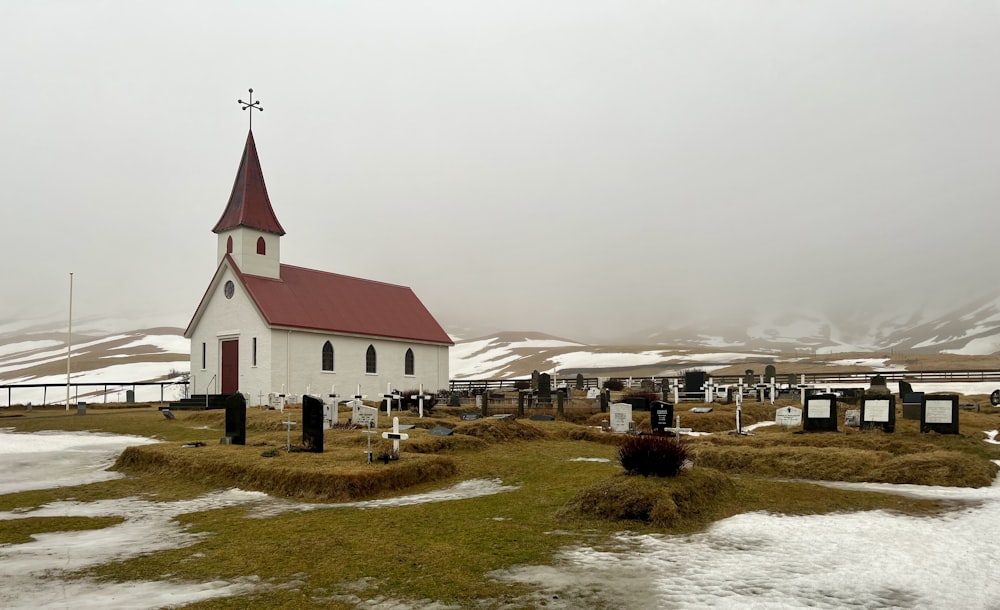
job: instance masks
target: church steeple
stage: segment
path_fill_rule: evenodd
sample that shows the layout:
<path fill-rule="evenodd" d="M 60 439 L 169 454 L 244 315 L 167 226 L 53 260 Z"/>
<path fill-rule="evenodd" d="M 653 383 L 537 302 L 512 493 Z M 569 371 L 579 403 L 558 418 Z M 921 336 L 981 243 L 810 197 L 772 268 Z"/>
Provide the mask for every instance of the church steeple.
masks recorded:
<path fill-rule="evenodd" d="M 252 132 L 250 130 L 228 203 L 221 217 L 212 231 L 218 234 L 238 226 L 242 226 L 282 236 L 285 232 L 274 214 L 267 192 Z"/>
<path fill-rule="evenodd" d="M 221 217 L 213 229 L 218 236 L 217 263 L 229 254 L 242 273 L 280 279 L 280 237 L 286 233 L 277 219 L 271 206 L 251 129 L 249 133 L 228 203 Z"/>

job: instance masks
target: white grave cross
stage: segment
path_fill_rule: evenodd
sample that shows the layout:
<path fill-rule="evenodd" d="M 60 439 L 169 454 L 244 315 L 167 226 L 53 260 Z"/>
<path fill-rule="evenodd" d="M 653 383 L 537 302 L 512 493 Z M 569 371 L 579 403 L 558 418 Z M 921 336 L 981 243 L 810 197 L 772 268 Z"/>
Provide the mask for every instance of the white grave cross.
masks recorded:
<path fill-rule="evenodd" d="M 331 400 L 332 404 L 326 406 L 326 419 L 327 429 L 331 428 L 339 423 L 338 402 L 339 396 L 335 391 L 335 385 L 331 385 L 331 392 L 328 396 Z"/>
<path fill-rule="evenodd" d="M 394 417 L 393 422 L 392 431 L 382 433 L 382 438 L 393 440 L 393 454 L 398 460 L 399 454 L 399 440 L 408 440 L 408 434 L 399 432 L 399 424 L 398 417 Z"/>
<path fill-rule="evenodd" d="M 423 386 L 424 385 L 420 384 L 418 394 L 410 396 L 410 399 L 418 400 L 418 408 L 419 418 L 423 418 L 424 400 L 429 400 L 433 397 L 429 394 L 425 394 L 423 390 Z"/>
<path fill-rule="evenodd" d="M 798 385 L 794 386 L 800 390 L 800 403 L 805 407 L 806 395 L 806 390 L 815 387 L 813 384 L 805 384 L 805 374 L 801 374 L 800 382 Z"/>
<path fill-rule="evenodd" d="M 710 376 L 707 381 L 702 385 L 702 388 L 705 392 L 705 403 L 712 403 L 714 400 L 714 392 L 718 385 L 714 383 L 712 378 Z"/>
<path fill-rule="evenodd" d="M 681 384 L 679 379 L 676 378 L 671 381 L 670 386 L 673 392 L 674 405 L 679 404 L 679 391 Z"/>

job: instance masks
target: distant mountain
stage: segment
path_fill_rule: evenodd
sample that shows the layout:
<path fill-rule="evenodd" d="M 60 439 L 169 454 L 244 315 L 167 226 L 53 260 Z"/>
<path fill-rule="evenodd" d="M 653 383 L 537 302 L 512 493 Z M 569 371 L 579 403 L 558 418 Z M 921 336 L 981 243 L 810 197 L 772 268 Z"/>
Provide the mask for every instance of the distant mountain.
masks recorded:
<path fill-rule="evenodd" d="M 837 363 L 836 354 L 852 353 L 945 354 L 954 358 L 1000 355 L 1000 295 L 977 299 L 944 315 L 927 316 L 921 311 L 893 316 L 869 311 L 838 312 L 829 316 L 786 312 L 764 318 L 658 327 L 623 337 L 615 344 L 594 345 L 538 332 L 496 332 L 469 339 L 457 337 L 451 352 L 450 367 L 452 379 L 526 378 L 535 370 L 567 376 L 634 377 L 661 376 L 695 368 L 707 371 L 761 369 L 767 364 L 830 355 L 826 360 Z M 127 382 L 180 380 L 189 369 L 189 343 L 181 328 L 160 326 L 130 330 L 126 319 L 85 320 L 74 324 L 72 359 L 72 383 L 113 384 Z M 66 332 L 59 321 L 20 320 L 0 324 L 0 384 L 65 384 L 66 366 Z M 58 397 L 22 389 L 13 402 L 59 401 Z M 5 404 L 6 396 L 0 396 L 0 405 Z"/>

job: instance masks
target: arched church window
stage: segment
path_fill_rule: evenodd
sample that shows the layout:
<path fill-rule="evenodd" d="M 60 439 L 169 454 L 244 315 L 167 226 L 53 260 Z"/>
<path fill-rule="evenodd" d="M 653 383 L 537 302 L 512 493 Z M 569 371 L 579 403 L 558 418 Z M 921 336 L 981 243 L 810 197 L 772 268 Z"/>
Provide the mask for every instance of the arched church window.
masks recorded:
<path fill-rule="evenodd" d="M 334 371 L 334 349 L 330 341 L 326 341 L 322 349 L 322 371 Z"/>
<path fill-rule="evenodd" d="M 266 255 L 266 242 L 262 236 L 257 239 L 256 250 L 258 255 Z"/>
<path fill-rule="evenodd" d="M 412 349 L 407 349 L 404 359 L 404 375 L 414 375 L 414 355 Z"/>
<path fill-rule="evenodd" d="M 377 357 L 375 348 L 370 344 L 366 353 L 366 374 L 375 374 L 377 371 Z"/>
<path fill-rule="evenodd" d="M 228 236 L 227 241 L 226 250 L 227 254 L 232 254 L 233 250 L 233 240 L 232 236 Z"/>

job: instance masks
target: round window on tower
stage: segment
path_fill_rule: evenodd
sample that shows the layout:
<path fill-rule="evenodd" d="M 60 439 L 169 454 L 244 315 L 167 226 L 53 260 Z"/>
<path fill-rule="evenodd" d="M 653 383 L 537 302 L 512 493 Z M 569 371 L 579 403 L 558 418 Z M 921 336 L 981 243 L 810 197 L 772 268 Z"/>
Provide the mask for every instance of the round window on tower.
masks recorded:
<path fill-rule="evenodd" d="M 224 293 L 227 299 L 231 299 L 233 297 L 235 289 L 234 283 L 231 281 L 226 281 L 224 288 Z"/>

